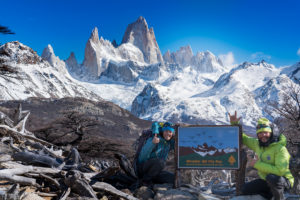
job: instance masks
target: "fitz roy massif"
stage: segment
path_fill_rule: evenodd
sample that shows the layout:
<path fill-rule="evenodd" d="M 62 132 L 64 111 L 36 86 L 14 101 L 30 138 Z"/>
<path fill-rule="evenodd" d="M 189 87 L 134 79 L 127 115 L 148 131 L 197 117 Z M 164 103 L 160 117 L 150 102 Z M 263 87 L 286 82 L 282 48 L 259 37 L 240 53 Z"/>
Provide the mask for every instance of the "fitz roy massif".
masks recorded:
<path fill-rule="evenodd" d="M 113 102 L 130 111 L 138 117 L 151 120 L 180 122 L 194 124 L 228 124 L 227 112 L 238 110 L 242 115 L 244 127 L 250 129 L 254 127 L 257 119 L 261 116 L 268 116 L 263 110 L 270 101 L 280 102 L 282 93 L 300 78 L 300 63 L 282 68 L 277 68 L 273 65 L 262 61 L 258 63 L 251 63 L 245 62 L 236 66 L 225 66 L 219 58 L 209 51 L 193 53 L 191 46 L 182 47 L 175 52 L 167 51 L 163 56 L 156 40 L 153 28 L 149 28 L 146 21 L 143 17 L 139 17 L 136 21 L 128 25 L 120 44 L 100 38 L 98 29 L 94 28 L 86 44 L 84 60 L 80 65 L 77 61 L 73 52 L 66 61 L 59 60 L 50 44 L 45 48 L 41 56 L 29 47 L 17 41 L 4 44 L 0 47 L 0 60 L 8 69 L 7 76 L 0 76 L 0 100 L 6 100 L 27 99 L 29 97 L 59 98 L 64 97 L 83 97 L 93 100 L 103 99 Z"/>

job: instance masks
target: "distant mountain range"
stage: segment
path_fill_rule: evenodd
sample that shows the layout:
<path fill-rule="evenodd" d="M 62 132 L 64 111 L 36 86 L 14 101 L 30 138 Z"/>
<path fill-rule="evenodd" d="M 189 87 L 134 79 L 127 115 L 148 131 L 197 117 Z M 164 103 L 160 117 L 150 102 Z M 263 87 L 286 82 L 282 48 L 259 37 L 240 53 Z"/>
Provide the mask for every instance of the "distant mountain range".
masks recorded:
<path fill-rule="evenodd" d="M 121 43 L 111 42 L 100 37 L 97 28 L 94 29 L 86 44 L 84 60 L 82 64 L 78 63 L 74 53 L 65 61 L 59 59 L 55 54 L 51 44 L 47 46 L 40 57 L 36 52 L 29 47 L 19 42 L 6 43 L 0 47 L 0 100 L 7 100 L 25 99 L 31 97 L 61 98 L 66 97 L 83 97 L 94 100 L 104 99 L 113 102 L 130 111 L 140 118 L 152 120 L 164 120 L 194 124 L 228 124 L 227 112 L 237 111 L 243 118 L 243 123 L 246 130 L 255 127 L 256 121 L 259 117 L 268 115 L 264 110 L 269 101 L 281 102 L 281 95 L 290 85 L 297 84 L 300 77 L 300 62 L 286 68 L 278 68 L 263 61 L 256 63 L 243 63 L 235 67 L 225 66 L 219 58 L 209 51 L 193 53 L 191 46 L 182 47 L 176 52 L 167 51 L 163 56 L 156 40 L 153 28 L 149 28 L 147 22 L 143 17 L 139 17 L 136 21 L 128 25 Z"/>
<path fill-rule="evenodd" d="M 208 155 L 209 156 L 220 156 L 228 153 L 232 153 L 237 152 L 237 148 L 228 148 L 230 147 L 224 148 L 217 148 L 211 145 L 212 146 L 209 146 L 205 143 L 201 144 L 203 145 L 197 145 L 197 147 L 193 147 L 179 146 L 179 154 L 182 156 L 196 153 L 201 156 L 204 157 Z"/>

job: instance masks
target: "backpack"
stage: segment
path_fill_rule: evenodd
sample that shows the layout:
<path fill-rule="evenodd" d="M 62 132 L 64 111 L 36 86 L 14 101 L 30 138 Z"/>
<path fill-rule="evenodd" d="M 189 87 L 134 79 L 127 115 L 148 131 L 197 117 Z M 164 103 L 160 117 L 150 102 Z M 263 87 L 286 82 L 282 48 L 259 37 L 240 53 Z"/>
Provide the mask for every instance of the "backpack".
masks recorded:
<path fill-rule="evenodd" d="M 142 149 L 142 148 L 148 139 L 153 136 L 152 132 L 153 131 L 149 129 L 147 130 L 143 130 L 142 134 L 139 137 L 134 143 L 133 145 L 136 152 L 134 158 L 133 163 L 134 169 L 137 175 L 137 163 L 139 155 Z"/>

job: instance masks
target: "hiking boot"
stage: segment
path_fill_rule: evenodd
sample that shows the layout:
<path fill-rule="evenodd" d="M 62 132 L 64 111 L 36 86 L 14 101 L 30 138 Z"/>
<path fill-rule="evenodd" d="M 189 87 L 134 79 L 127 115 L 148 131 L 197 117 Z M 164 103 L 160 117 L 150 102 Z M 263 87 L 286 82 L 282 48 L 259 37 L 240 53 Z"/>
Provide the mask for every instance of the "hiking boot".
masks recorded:
<path fill-rule="evenodd" d="M 130 185 L 129 189 L 131 190 L 129 191 L 134 191 L 142 186 L 142 184 L 141 180 L 137 180 L 136 182 L 131 185 Z"/>
<path fill-rule="evenodd" d="M 151 189 L 153 189 L 154 184 L 153 183 L 152 181 L 142 181 L 142 186 L 145 186 Z"/>

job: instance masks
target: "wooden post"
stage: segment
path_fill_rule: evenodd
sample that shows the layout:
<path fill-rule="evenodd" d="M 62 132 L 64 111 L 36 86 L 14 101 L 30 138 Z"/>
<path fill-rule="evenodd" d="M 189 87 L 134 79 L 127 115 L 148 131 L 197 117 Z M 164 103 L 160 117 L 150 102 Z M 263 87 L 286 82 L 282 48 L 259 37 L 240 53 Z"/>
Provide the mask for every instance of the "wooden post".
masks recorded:
<path fill-rule="evenodd" d="M 180 186 L 180 172 L 178 168 L 178 131 L 179 125 L 176 125 L 175 128 L 175 153 L 174 157 L 175 161 L 175 173 L 174 186 L 172 187 L 177 188 Z"/>
<path fill-rule="evenodd" d="M 236 189 L 236 195 L 241 195 L 242 191 L 242 186 L 244 185 L 245 181 L 246 166 L 247 162 L 247 155 L 245 150 L 244 149 L 240 149 L 240 169 L 235 171 L 235 175 Z M 240 133 L 240 148 L 242 145 L 242 127 L 243 126 L 239 125 Z"/>
<path fill-rule="evenodd" d="M 245 151 L 243 148 L 241 151 L 241 166 L 239 170 L 236 170 L 236 175 L 235 173 L 236 179 L 236 195 L 241 195 L 242 189 L 243 184 L 244 186 L 245 180 L 245 176 L 247 160 L 247 156 Z"/>

